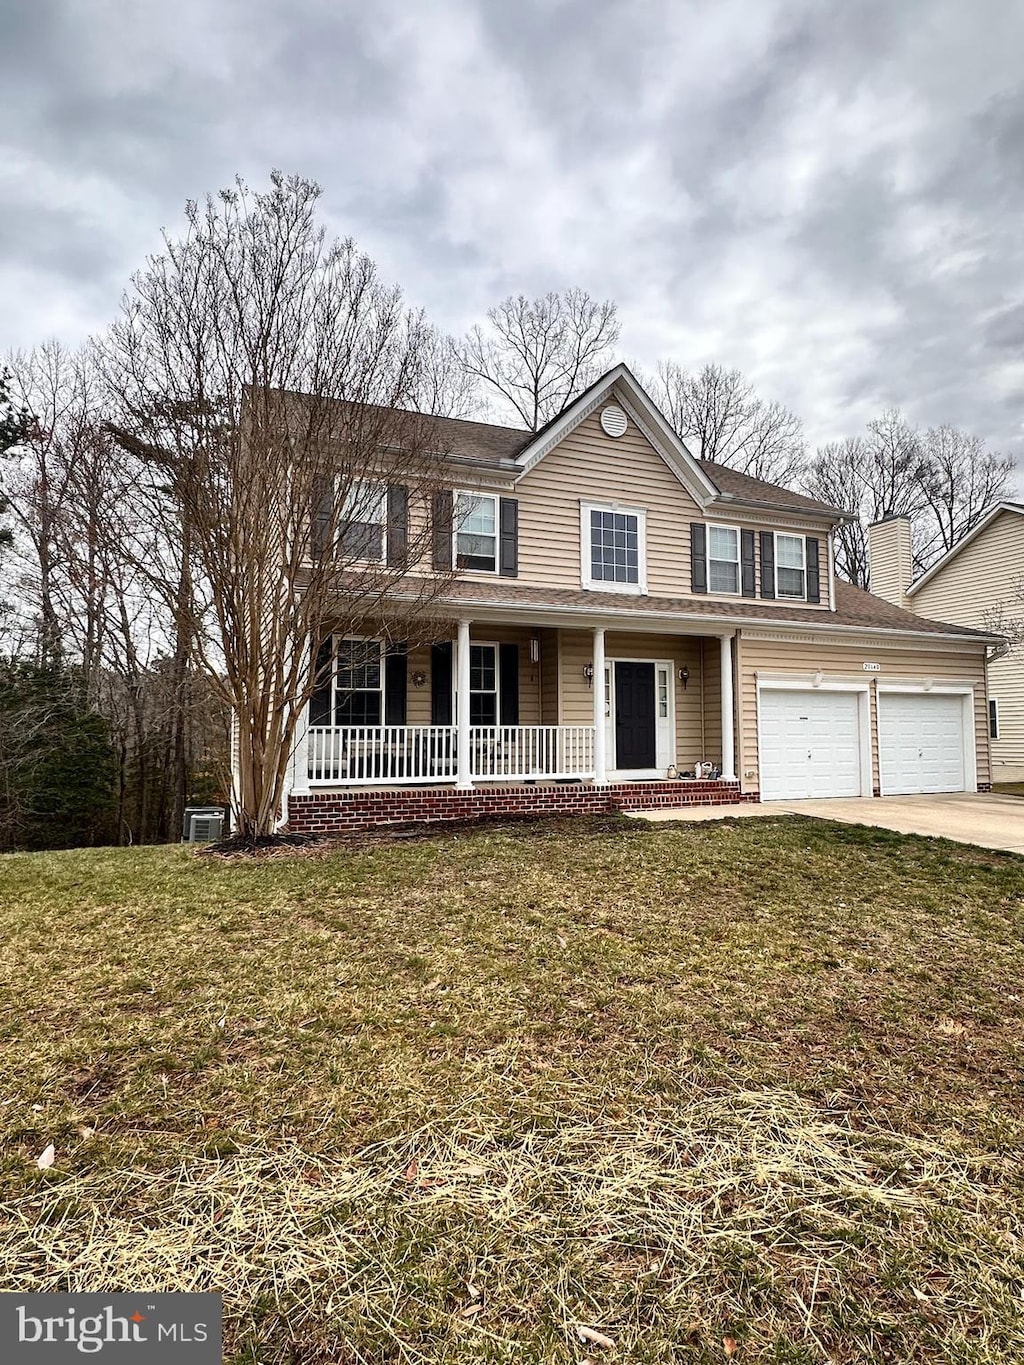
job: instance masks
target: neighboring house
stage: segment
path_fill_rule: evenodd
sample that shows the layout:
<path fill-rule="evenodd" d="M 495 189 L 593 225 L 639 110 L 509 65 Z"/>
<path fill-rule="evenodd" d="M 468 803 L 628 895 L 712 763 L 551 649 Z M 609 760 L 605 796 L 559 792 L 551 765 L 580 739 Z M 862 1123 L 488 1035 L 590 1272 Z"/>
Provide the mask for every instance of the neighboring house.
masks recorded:
<path fill-rule="evenodd" d="M 835 579 L 831 533 L 848 513 L 692 456 L 627 367 L 612 369 L 538 434 L 473 422 L 436 419 L 452 489 L 432 499 L 434 566 L 458 569 L 443 605 L 452 622 L 451 637 L 407 654 L 372 639 L 332 638 L 317 656 L 324 676 L 294 750 L 288 816 L 292 828 L 336 829 L 366 821 L 734 801 L 987 788 L 990 780 L 984 658 L 991 635 L 920 618 Z M 385 546 L 388 502 L 381 490 L 379 546 Z"/>
<path fill-rule="evenodd" d="M 913 582 L 910 523 L 904 518 L 893 518 L 869 528 L 872 582 L 876 591 L 894 603 L 926 617 L 998 632 L 1024 617 L 1024 602 L 1020 590 L 1024 568 L 1024 505 L 1007 502 L 998 504 L 958 543 Z M 1024 672 L 1020 647 L 992 650 L 988 670 L 989 735 L 993 781 L 1024 781 Z"/>

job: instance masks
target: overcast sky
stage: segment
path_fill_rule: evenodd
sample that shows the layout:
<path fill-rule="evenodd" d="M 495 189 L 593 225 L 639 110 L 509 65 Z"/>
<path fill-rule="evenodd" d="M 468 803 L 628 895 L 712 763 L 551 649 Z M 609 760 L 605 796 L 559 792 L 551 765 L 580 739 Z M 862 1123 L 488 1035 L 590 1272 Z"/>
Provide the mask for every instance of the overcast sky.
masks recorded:
<path fill-rule="evenodd" d="M 459 332 L 504 294 L 582 286 L 620 306 L 623 357 L 646 368 L 669 356 L 690 367 L 710 359 L 741 368 L 765 396 L 783 400 L 803 417 L 812 443 L 853 432 L 885 405 L 897 404 L 926 425 L 951 420 L 1024 457 L 1024 3 L 1020 0 L 526 0 L 0 0 L 0 351 L 57 336 L 74 343 L 111 318 L 130 274 L 179 222 L 183 201 L 229 183 L 237 172 L 261 187 L 272 165 L 319 179 L 330 226 L 356 240 L 441 326 Z"/>

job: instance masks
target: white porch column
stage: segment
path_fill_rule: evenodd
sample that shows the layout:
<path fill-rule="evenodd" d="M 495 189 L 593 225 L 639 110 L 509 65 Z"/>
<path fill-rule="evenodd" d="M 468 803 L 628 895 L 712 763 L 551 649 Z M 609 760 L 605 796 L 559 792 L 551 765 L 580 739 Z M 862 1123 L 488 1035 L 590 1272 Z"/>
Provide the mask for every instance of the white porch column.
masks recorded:
<path fill-rule="evenodd" d="M 293 740 L 290 761 L 290 773 L 289 794 L 308 794 L 310 790 L 309 781 L 308 730 L 311 701 L 307 701 L 299 713 L 293 734 Z M 310 644 L 307 640 L 302 647 L 299 676 L 304 678 L 312 666 L 312 653 Z M 287 794 L 282 815 L 283 820 L 287 818 Z"/>
<path fill-rule="evenodd" d="M 593 677 L 592 681 L 594 740 L 594 780 L 596 785 L 607 785 L 606 727 L 605 706 L 605 632 L 603 628 L 593 628 Z"/>
<path fill-rule="evenodd" d="M 720 638 L 721 650 L 721 712 L 722 756 L 721 779 L 732 781 L 736 781 L 735 760 L 734 708 L 732 635 L 725 635 Z"/>
<path fill-rule="evenodd" d="M 464 789 L 472 788 L 470 757 L 470 621 L 461 619 L 458 624 L 456 655 L 457 679 L 457 787 Z"/>

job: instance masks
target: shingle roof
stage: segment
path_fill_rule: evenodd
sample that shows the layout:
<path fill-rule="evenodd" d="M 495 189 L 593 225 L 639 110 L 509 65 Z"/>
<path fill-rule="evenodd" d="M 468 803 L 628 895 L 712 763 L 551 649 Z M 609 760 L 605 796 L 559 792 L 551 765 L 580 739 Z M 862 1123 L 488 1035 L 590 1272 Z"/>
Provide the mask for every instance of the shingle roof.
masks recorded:
<path fill-rule="evenodd" d="M 436 433 L 436 449 L 447 457 L 500 468 L 507 473 L 511 462 L 515 462 L 523 451 L 557 423 L 563 414 L 558 414 L 536 432 L 473 420 L 414 414 L 408 414 L 416 417 L 425 432 Z M 743 500 L 781 508 L 821 514 L 830 518 L 850 515 L 832 506 L 709 460 L 697 459 L 696 463 L 721 493 Z M 608 376 L 604 375 L 593 382 L 573 403 L 579 403 L 604 383 Z"/>
<path fill-rule="evenodd" d="M 484 463 L 512 461 L 541 434 L 520 429 L 461 419 L 425 418 L 437 430 L 439 447 L 452 456 Z M 784 508 L 820 513 L 831 518 L 840 510 L 822 502 L 709 460 L 698 459 L 697 463 L 721 492 L 743 500 Z"/>
<path fill-rule="evenodd" d="M 586 590 L 529 587 L 507 580 L 484 582 L 456 580 L 442 598 L 449 606 L 479 606 L 550 610 L 564 609 L 575 612 L 619 613 L 636 617 L 639 625 L 645 616 L 677 616 L 681 622 L 710 619 L 772 623 L 811 630 L 832 627 L 893 631 L 922 635 L 954 635 L 981 643 L 995 638 L 990 634 L 917 616 L 841 580 L 836 581 L 836 612 L 786 606 L 760 600 L 727 600 L 641 596 Z"/>
<path fill-rule="evenodd" d="M 832 516 L 841 510 L 817 500 L 709 460 L 700 459 L 696 461 L 722 492 L 748 501 L 766 503 L 775 506 L 797 508 Z"/>
<path fill-rule="evenodd" d="M 437 432 L 439 449 L 455 457 L 495 463 L 512 460 L 535 438 L 532 432 L 519 428 L 513 428 L 469 420 L 439 417 L 424 418 Z"/>

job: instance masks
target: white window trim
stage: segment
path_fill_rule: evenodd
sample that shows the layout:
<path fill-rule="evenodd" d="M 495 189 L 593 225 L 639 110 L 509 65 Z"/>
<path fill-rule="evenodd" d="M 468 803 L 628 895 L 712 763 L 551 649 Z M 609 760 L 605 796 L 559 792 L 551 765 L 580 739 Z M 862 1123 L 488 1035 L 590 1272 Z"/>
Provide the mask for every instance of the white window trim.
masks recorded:
<path fill-rule="evenodd" d="M 464 574 L 480 574 L 488 576 L 497 576 L 499 572 L 500 556 L 500 516 L 499 495 L 485 491 L 463 488 L 453 490 L 452 564 L 456 573 Z M 458 539 L 461 528 L 456 524 L 458 499 L 464 496 L 482 500 L 487 499 L 492 502 L 494 509 L 494 569 L 460 568 L 458 564 Z"/>
<path fill-rule="evenodd" d="M 374 642 L 378 645 L 379 655 L 379 684 L 377 689 L 368 688 L 352 689 L 352 691 L 369 692 L 378 691 L 380 695 L 380 726 L 385 724 L 386 649 L 384 640 L 380 637 L 364 636 L 349 634 L 332 634 L 331 707 L 331 725 L 336 725 L 337 704 L 339 688 L 338 683 L 338 644 L 351 642 L 362 643 Z"/>
<path fill-rule="evenodd" d="M 380 491 L 380 509 L 381 515 L 379 523 L 364 522 L 359 524 L 372 525 L 380 524 L 381 532 L 381 555 L 378 560 L 364 557 L 353 557 L 350 562 L 354 564 L 364 564 L 387 567 L 389 563 L 388 556 L 388 484 L 377 479 L 350 479 L 348 485 L 349 492 L 357 485 L 364 486 L 369 485 L 376 486 Z M 339 542 L 344 522 L 344 508 L 339 486 L 340 476 L 335 476 L 334 493 L 338 508 L 337 517 Z M 337 637 L 341 638 L 361 638 L 359 637 Z"/>
<path fill-rule="evenodd" d="M 472 650 L 477 647 L 488 648 L 493 652 L 495 685 L 493 693 L 495 701 L 496 726 L 500 727 L 502 723 L 501 710 L 501 690 L 500 655 L 497 641 L 483 640 L 470 640 L 470 662 L 472 668 Z M 454 698 L 452 715 L 457 717 L 458 695 Z M 471 700 L 475 690 L 470 686 L 469 696 Z M 491 695 L 491 693 L 484 693 L 477 691 L 475 695 Z"/>
<path fill-rule="evenodd" d="M 497 724 L 499 728 L 503 723 L 501 716 L 501 686 L 499 640 L 482 640 L 473 638 L 470 642 L 470 649 L 479 646 L 490 648 L 494 651 L 495 669 L 495 680 L 496 710 L 498 718 Z M 457 724 L 458 704 L 457 668 L 452 668 L 452 711 L 453 723 Z"/>
<path fill-rule="evenodd" d="M 1000 735 L 999 706 L 998 699 L 991 696 L 988 700 L 989 724 L 989 737 L 990 741 L 999 741 Z"/>
<path fill-rule="evenodd" d="M 646 508 L 609 502 L 580 501 L 580 549 L 581 581 L 583 588 L 598 591 L 639 595 L 647 595 L 646 534 Z M 632 516 L 637 517 L 638 561 L 638 583 L 613 582 L 593 579 L 591 567 L 590 520 L 593 511 Z"/>
<path fill-rule="evenodd" d="M 889 693 L 945 695 L 960 696 L 962 701 L 962 722 L 965 792 L 977 792 L 977 754 L 975 730 L 975 684 L 968 682 L 885 682 L 877 681 L 876 710 L 880 712 L 884 706 L 884 694 Z M 882 796 L 886 795 L 882 779 L 881 744 L 879 739 L 879 784 Z M 877 717 L 879 737 L 881 733 L 880 717 Z M 986 733 L 988 726 L 988 715 L 986 706 Z"/>
<path fill-rule="evenodd" d="M 808 600 L 807 594 L 808 584 L 807 553 L 806 538 L 798 533 L 775 531 L 774 536 L 774 574 L 775 582 L 774 587 L 776 600 L 796 602 Z M 779 570 L 794 567 L 779 564 L 779 538 L 784 538 L 799 541 L 801 549 L 803 581 L 804 587 L 801 595 L 786 594 L 779 591 Z"/>
<path fill-rule="evenodd" d="M 717 523 L 705 523 L 705 574 L 707 586 L 707 595 L 715 597 L 740 597 L 742 593 L 742 527 Z M 712 527 L 716 529 L 735 532 L 736 537 L 737 557 L 735 562 L 737 567 L 737 588 L 733 591 L 711 588 L 711 567 L 710 534 Z"/>

